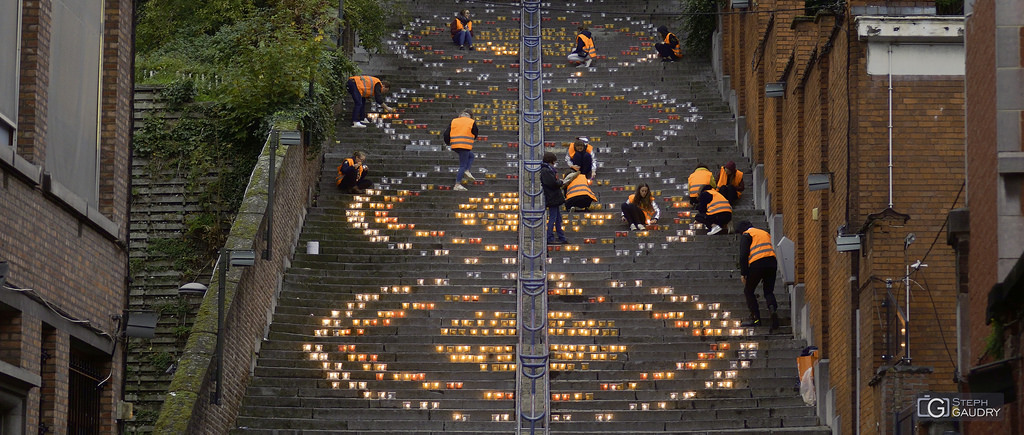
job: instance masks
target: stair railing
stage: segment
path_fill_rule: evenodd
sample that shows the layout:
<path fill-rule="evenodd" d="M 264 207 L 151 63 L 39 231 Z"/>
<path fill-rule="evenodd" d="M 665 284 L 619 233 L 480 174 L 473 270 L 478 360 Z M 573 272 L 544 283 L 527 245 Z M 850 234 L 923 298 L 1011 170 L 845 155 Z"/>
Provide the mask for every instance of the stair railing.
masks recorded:
<path fill-rule="evenodd" d="M 520 152 L 519 201 L 520 205 L 519 258 L 520 269 L 517 278 L 518 367 L 516 383 L 518 434 L 547 434 L 550 407 L 549 394 L 547 315 L 547 295 L 545 213 L 546 209 L 539 173 L 544 152 L 542 59 L 541 44 L 541 13 L 539 0 L 523 0 L 522 5 L 521 21 L 519 106 L 520 110 L 519 148 Z"/>

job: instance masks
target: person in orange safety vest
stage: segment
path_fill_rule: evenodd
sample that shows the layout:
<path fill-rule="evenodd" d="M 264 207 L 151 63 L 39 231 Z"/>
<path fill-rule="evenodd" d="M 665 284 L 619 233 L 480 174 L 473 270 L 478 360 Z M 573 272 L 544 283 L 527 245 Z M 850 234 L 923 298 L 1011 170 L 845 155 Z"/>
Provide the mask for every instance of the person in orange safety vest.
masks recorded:
<path fill-rule="evenodd" d="M 698 203 L 698 196 L 701 190 L 705 186 L 715 186 L 716 182 L 713 174 L 707 166 L 702 163 L 698 163 L 693 173 L 688 178 L 688 190 L 691 206 L 695 207 Z"/>
<path fill-rule="evenodd" d="M 673 62 L 682 58 L 682 52 L 679 40 L 675 35 L 668 31 L 667 27 L 663 25 L 657 29 L 663 41 L 655 44 L 655 47 L 660 57 L 663 62 Z"/>
<path fill-rule="evenodd" d="M 717 183 L 719 192 L 733 205 L 737 202 L 745 188 L 743 181 L 743 172 L 736 169 L 735 162 L 729 160 L 720 170 Z"/>
<path fill-rule="evenodd" d="M 581 174 L 573 179 L 567 186 L 565 196 L 566 200 L 565 205 L 566 209 L 570 211 L 586 210 L 598 199 L 591 187 L 589 181 L 586 176 Z"/>
<path fill-rule="evenodd" d="M 705 225 L 709 230 L 708 235 L 713 235 L 720 232 L 731 222 L 732 214 L 732 208 L 728 201 L 717 190 L 706 184 L 701 190 L 698 200 L 698 213 L 694 220 Z"/>
<path fill-rule="evenodd" d="M 646 230 L 648 225 L 656 225 L 660 217 L 660 209 L 654 196 L 649 187 L 646 183 L 640 183 L 637 187 L 635 193 L 630 195 L 627 199 L 621 206 L 623 221 L 630 225 L 630 230 Z"/>
<path fill-rule="evenodd" d="M 452 148 L 459 156 L 460 166 L 456 176 L 456 182 L 452 189 L 462 191 L 467 190 L 462 184 L 463 177 L 470 182 L 476 181 L 471 172 L 472 164 L 475 156 L 472 151 L 474 142 L 479 135 L 479 131 L 471 111 L 467 109 L 461 112 L 459 117 L 452 120 L 448 128 L 444 131 L 443 136 L 444 142 Z"/>
<path fill-rule="evenodd" d="M 390 82 L 381 80 L 376 77 L 367 75 L 349 77 L 346 85 L 349 93 L 353 100 L 352 128 L 366 128 L 370 122 L 367 116 L 366 105 L 366 99 L 373 97 L 374 101 L 382 107 L 386 112 L 394 112 L 394 109 L 385 104 L 384 95 L 390 91 Z"/>
<path fill-rule="evenodd" d="M 473 41 L 473 23 L 470 17 L 470 12 L 467 8 L 458 13 L 450 26 L 450 32 L 454 43 L 458 45 L 460 50 L 464 50 L 468 47 L 469 50 L 474 50 L 472 45 Z"/>
<path fill-rule="evenodd" d="M 741 221 L 736 228 L 742 235 L 740 241 L 740 263 L 741 279 L 744 285 L 744 293 L 751 318 L 742 326 L 759 326 L 761 322 L 759 307 L 754 293 L 758 284 L 763 282 L 762 289 L 770 315 L 769 333 L 779 328 L 778 303 L 774 294 L 774 288 L 778 264 L 772 243 L 771 236 L 767 231 L 756 228 L 748 221 Z"/>
<path fill-rule="evenodd" d="M 373 186 L 373 182 L 366 178 L 368 172 L 368 168 L 364 163 L 367 155 L 361 151 L 355 151 L 351 157 L 344 160 L 337 170 L 336 182 L 339 189 L 347 193 L 360 194 L 365 193 L 365 189 L 369 189 Z"/>
<path fill-rule="evenodd" d="M 592 62 L 596 55 L 596 49 L 591 32 L 586 27 L 582 25 L 578 27 L 578 33 L 576 37 L 576 46 L 572 52 L 567 56 L 568 61 L 580 67 L 587 67 L 591 66 Z"/>

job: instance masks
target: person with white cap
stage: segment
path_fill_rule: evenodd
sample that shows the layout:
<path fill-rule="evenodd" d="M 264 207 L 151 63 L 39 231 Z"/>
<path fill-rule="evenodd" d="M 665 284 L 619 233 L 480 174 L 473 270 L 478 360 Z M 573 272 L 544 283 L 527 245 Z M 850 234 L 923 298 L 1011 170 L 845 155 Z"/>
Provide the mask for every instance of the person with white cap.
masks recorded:
<path fill-rule="evenodd" d="M 578 137 L 568 148 L 565 158 L 566 165 L 586 176 L 589 181 L 595 177 L 597 165 L 594 148 L 587 137 Z"/>

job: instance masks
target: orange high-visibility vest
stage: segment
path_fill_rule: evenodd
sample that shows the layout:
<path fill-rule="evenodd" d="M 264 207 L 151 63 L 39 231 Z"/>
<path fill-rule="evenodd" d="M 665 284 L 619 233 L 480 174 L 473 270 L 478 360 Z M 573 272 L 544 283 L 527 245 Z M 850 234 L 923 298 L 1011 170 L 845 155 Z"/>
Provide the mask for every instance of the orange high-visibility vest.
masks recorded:
<path fill-rule="evenodd" d="M 569 144 L 568 154 L 571 160 L 573 158 L 576 152 L 574 144 Z M 593 148 L 590 144 L 586 144 L 586 152 L 592 155 L 593 155 Z"/>
<path fill-rule="evenodd" d="M 454 21 L 455 30 L 456 32 L 464 30 L 468 32 L 472 30 L 472 21 L 468 21 L 464 26 L 462 23 L 462 21 L 457 18 Z"/>
<path fill-rule="evenodd" d="M 653 205 L 656 200 L 652 193 L 650 196 L 652 206 L 646 207 L 639 203 L 638 206 L 643 212 L 645 216 L 646 221 L 651 221 L 654 216 L 654 212 Z M 632 204 L 634 200 L 635 194 L 632 194 L 628 196 L 627 202 Z"/>
<path fill-rule="evenodd" d="M 567 188 L 566 199 L 568 199 L 579 196 L 588 196 L 595 201 L 598 200 L 592 189 L 589 186 L 589 181 L 585 175 L 579 174 L 572 180 Z"/>
<path fill-rule="evenodd" d="M 713 175 L 710 171 L 703 168 L 694 171 L 688 178 L 689 188 L 689 196 L 692 198 L 697 198 L 702 187 L 706 185 L 710 186 L 713 182 Z"/>
<path fill-rule="evenodd" d="M 681 58 L 682 56 L 681 46 L 678 44 L 674 47 L 672 47 L 673 53 L 677 58 Z M 671 33 L 667 33 L 665 37 L 663 42 L 666 44 L 670 44 L 670 39 L 675 35 Z"/>
<path fill-rule="evenodd" d="M 743 233 L 750 235 L 752 239 L 748 257 L 748 264 L 751 264 L 760 259 L 770 257 L 775 257 L 775 253 L 772 246 L 770 234 L 766 231 L 756 228 L 750 228 Z"/>
<path fill-rule="evenodd" d="M 717 186 L 720 187 L 728 184 L 738 189 L 742 184 L 743 172 L 736 169 L 734 178 L 732 182 L 728 182 L 728 175 L 725 168 L 721 166 L 719 177 L 717 181 Z M 737 189 L 737 196 L 741 196 L 742 192 Z"/>
<path fill-rule="evenodd" d="M 450 147 L 453 149 L 463 149 L 472 150 L 475 138 L 472 132 L 472 128 L 475 122 L 472 118 L 466 117 L 459 117 L 451 121 L 450 138 Z"/>
<path fill-rule="evenodd" d="M 376 85 L 382 83 L 379 79 L 372 76 L 364 75 L 362 76 L 353 76 L 348 79 L 355 81 L 358 90 L 363 97 L 374 97 L 374 89 Z"/>
<path fill-rule="evenodd" d="M 344 160 L 342 165 L 338 166 L 337 171 L 336 184 L 340 185 L 345 176 L 342 170 L 346 163 L 351 166 L 356 168 L 356 180 L 361 179 L 363 170 L 363 165 L 356 165 L 352 158 L 348 158 Z"/>
<path fill-rule="evenodd" d="M 592 39 L 582 34 L 578 34 L 577 39 L 583 41 L 583 50 L 587 57 L 593 57 L 596 53 L 596 49 Z"/>
<path fill-rule="evenodd" d="M 712 196 L 712 200 L 707 209 L 707 215 L 713 215 L 726 212 L 730 213 L 732 212 L 732 208 L 727 199 L 716 190 L 712 189 L 707 190 Z"/>

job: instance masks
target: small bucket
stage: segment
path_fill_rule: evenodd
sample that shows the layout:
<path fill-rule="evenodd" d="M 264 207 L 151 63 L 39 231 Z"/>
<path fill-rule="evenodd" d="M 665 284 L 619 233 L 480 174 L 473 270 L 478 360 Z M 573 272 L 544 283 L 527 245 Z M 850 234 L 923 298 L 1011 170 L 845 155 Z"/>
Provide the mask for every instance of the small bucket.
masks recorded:
<path fill-rule="evenodd" d="M 311 241 L 307 242 L 307 254 L 318 255 L 319 253 L 319 246 L 320 246 L 318 241 Z"/>

